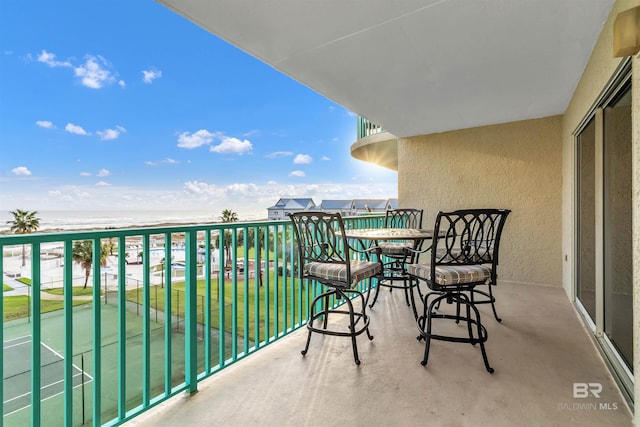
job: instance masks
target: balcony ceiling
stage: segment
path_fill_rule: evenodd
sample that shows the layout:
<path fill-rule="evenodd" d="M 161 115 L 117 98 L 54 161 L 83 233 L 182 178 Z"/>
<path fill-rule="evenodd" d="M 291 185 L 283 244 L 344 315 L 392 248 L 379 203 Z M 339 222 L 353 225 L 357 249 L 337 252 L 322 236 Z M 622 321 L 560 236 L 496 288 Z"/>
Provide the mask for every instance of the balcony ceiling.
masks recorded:
<path fill-rule="evenodd" d="M 614 0 L 350 0 L 300 1 L 296 0 L 250 1 L 246 0 L 157 0 L 203 28 L 348 109 L 382 126 L 396 136 L 403 137 L 562 114 L 566 108 L 612 6 Z"/>

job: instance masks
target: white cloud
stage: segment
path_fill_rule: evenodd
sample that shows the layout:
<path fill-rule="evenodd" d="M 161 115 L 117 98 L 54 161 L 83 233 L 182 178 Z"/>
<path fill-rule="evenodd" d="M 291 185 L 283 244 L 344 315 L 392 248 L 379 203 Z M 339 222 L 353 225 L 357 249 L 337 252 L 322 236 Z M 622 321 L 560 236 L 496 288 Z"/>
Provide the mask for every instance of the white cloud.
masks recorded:
<path fill-rule="evenodd" d="M 147 84 L 151 84 L 154 80 L 161 77 L 163 73 L 159 70 L 152 69 L 150 70 L 144 70 L 142 71 L 143 75 L 143 82 Z"/>
<path fill-rule="evenodd" d="M 159 161 L 145 161 L 145 164 L 151 166 L 155 166 L 163 164 L 176 164 L 180 163 L 176 160 L 168 157 L 164 159 Z"/>
<path fill-rule="evenodd" d="M 110 70 L 108 70 L 109 64 L 103 57 L 97 56 L 87 55 L 85 63 L 79 66 L 74 68 L 75 76 L 80 78 L 83 85 L 90 88 L 97 89 L 101 88 L 107 84 L 111 84 L 115 82 L 115 78 Z"/>
<path fill-rule="evenodd" d="M 328 161 L 331 159 L 327 156 L 324 156 L 320 159 L 323 161 Z"/>
<path fill-rule="evenodd" d="M 294 164 L 308 164 L 312 162 L 312 157 L 308 155 L 304 154 L 297 154 L 293 161 Z"/>
<path fill-rule="evenodd" d="M 50 121 L 38 120 L 40 121 L 36 121 L 35 124 L 40 127 L 50 129 L 54 127 L 52 122 Z"/>
<path fill-rule="evenodd" d="M 81 176 L 87 177 L 92 175 L 91 173 L 87 172 L 81 172 L 80 175 Z"/>
<path fill-rule="evenodd" d="M 291 177 L 304 177 L 305 175 L 305 173 L 303 171 L 299 170 L 294 170 L 296 171 L 292 171 L 289 175 Z"/>
<path fill-rule="evenodd" d="M 199 147 L 203 145 L 209 145 L 213 140 L 214 134 L 205 129 L 202 129 L 192 134 L 188 132 L 184 132 L 179 135 L 178 140 L 178 147 L 190 149 Z"/>
<path fill-rule="evenodd" d="M 119 80 L 118 83 L 119 86 L 123 88 L 126 87 L 126 84 L 124 80 Z"/>
<path fill-rule="evenodd" d="M 50 67 L 72 67 L 71 63 L 67 61 L 56 61 L 56 55 L 48 52 L 43 49 L 41 53 L 37 57 L 38 62 L 44 63 Z"/>
<path fill-rule="evenodd" d="M 124 127 L 120 126 L 116 126 L 115 129 L 106 129 L 102 131 L 96 131 L 96 133 L 100 136 L 101 140 L 111 140 L 116 139 L 119 137 L 120 133 L 126 133 L 126 129 Z"/>
<path fill-rule="evenodd" d="M 97 174 L 98 177 L 104 177 L 112 175 L 110 174 L 112 173 L 108 170 L 103 168 Z"/>
<path fill-rule="evenodd" d="M 242 141 L 236 138 L 232 137 L 224 137 L 219 144 L 210 148 L 210 151 L 219 153 L 230 154 L 235 154 L 242 155 L 246 153 L 251 153 L 253 147 L 251 142 L 246 139 Z"/>
<path fill-rule="evenodd" d="M 95 186 L 100 187 L 107 187 L 112 185 L 104 181 L 100 181 L 96 183 Z"/>
<path fill-rule="evenodd" d="M 22 176 L 31 176 L 32 174 L 30 170 L 27 167 L 23 166 L 19 166 L 19 167 L 14 168 L 10 171 L 15 175 Z"/>
<path fill-rule="evenodd" d="M 89 135 L 81 126 L 70 123 L 67 123 L 66 127 L 65 125 L 65 130 L 70 133 L 80 135 Z"/>
<path fill-rule="evenodd" d="M 242 140 L 233 137 L 229 137 L 218 131 L 212 132 L 205 129 L 201 129 L 194 133 L 186 132 L 182 132 L 178 137 L 178 147 L 183 148 L 191 149 L 200 147 L 204 145 L 210 145 L 215 138 L 221 142 L 217 145 L 210 147 L 210 151 L 225 154 L 236 154 L 240 155 L 252 152 L 253 147 L 251 142 L 247 140 Z"/>
<path fill-rule="evenodd" d="M 242 220 L 262 219 L 267 217 L 266 209 L 282 197 L 290 198 L 311 197 L 317 204 L 326 199 L 369 198 L 384 198 L 397 197 L 397 183 L 394 174 L 390 180 L 376 181 L 376 186 L 370 183 L 328 182 L 319 184 L 270 182 L 266 183 L 237 182 L 225 185 L 210 184 L 205 181 L 196 181 L 186 182 L 179 187 L 165 186 L 157 188 L 110 185 L 98 185 L 94 184 L 50 187 L 32 186 L 18 187 L 4 186 L 0 206 L 6 206 L 7 210 L 13 209 L 13 204 L 9 204 L 8 200 L 19 200 L 26 203 L 15 204 L 30 210 L 107 210 L 120 209 L 154 210 L 165 212 L 169 206 L 198 206 L 193 210 L 204 210 L 212 212 L 213 218 L 217 218 L 222 209 L 231 209 L 237 212 Z"/>
<path fill-rule="evenodd" d="M 293 152 L 287 151 L 277 151 L 279 152 L 275 152 L 267 154 L 265 157 L 269 158 L 273 158 L 289 156 L 293 155 Z"/>

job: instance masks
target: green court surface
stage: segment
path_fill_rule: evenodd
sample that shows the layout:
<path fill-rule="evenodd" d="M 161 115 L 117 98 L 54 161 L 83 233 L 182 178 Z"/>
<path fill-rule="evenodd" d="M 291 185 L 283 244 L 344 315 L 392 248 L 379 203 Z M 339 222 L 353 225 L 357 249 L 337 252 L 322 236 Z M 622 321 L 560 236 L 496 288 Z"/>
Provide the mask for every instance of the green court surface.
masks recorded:
<path fill-rule="evenodd" d="M 4 322 L 4 389 L 3 426 L 22 426 L 31 424 L 30 390 L 31 386 L 30 363 L 32 324 L 22 321 Z M 62 310 L 42 315 L 42 374 L 41 426 L 58 426 L 64 423 L 64 395 L 62 391 L 65 323 Z M 73 400 L 73 426 L 91 425 L 93 390 L 96 376 L 93 372 L 94 366 L 93 330 L 94 316 L 91 303 L 73 308 L 73 325 L 72 329 L 74 377 Z M 118 400 L 120 389 L 118 359 L 118 306 L 103 303 L 100 307 L 101 339 L 100 353 L 101 359 L 101 424 L 117 417 Z M 143 372 L 143 337 L 142 332 L 143 318 L 137 314 L 138 307 L 128 306 L 125 316 L 126 332 L 125 351 L 126 355 L 124 392 L 127 410 L 142 404 Z M 164 316 L 150 315 L 150 357 L 149 361 L 151 396 L 162 393 L 165 387 L 165 335 Z M 172 361 L 170 384 L 174 387 L 184 382 L 184 336 L 182 330 L 176 330 L 177 318 L 172 321 L 171 344 L 170 348 Z M 212 334 L 212 367 L 218 363 L 218 338 Z M 198 339 L 198 371 L 204 368 L 204 342 Z M 227 348 L 230 348 L 229 338 L 225 337 Z"/>
<path fill-rule="evenodd" d="M 3 417 L 29 407 L 31 400 L 31 353 L 32 341 L 30 335 L 3 342 L 4 357 L 3 361 L 4 365 L 3 380 L 4 385 L 3 408 Z M 44 343 L 41 343 L 41 399 L 46 400 L 63 393 L 63 386 L 64 372 L 63 357 Z M 92 378 L 73 364 L 73 388 L 91 383 Z"/>

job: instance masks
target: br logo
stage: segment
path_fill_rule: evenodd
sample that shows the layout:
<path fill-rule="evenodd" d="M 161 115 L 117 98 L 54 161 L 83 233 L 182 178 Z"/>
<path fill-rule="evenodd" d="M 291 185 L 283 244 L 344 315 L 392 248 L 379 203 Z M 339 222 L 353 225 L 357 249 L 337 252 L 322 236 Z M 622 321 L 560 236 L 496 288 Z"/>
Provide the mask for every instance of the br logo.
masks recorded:
<path fill-rule="evenodd" d="M 600 394 L 603 388 L 601 383 L 573 383 L 573 398 L 587 398 L 591 395 L 596 398 L 600 398 Z"/>

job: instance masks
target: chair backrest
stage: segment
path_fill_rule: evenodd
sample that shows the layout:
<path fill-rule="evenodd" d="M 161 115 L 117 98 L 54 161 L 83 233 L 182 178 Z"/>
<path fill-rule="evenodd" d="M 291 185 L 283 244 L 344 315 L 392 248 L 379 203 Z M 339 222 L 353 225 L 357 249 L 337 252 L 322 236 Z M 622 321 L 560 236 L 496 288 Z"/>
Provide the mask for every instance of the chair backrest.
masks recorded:
<path fill-rule="evenodd" d="M 385 228 L 413 228 L 418 229 L 422 228 L 422 221 L 423 211 L 422 209 L 406 208 L 399 208 L 401 209 L 388 210 L 386 211 L 385 220 Z"/>
<path fill-rule="evenodd" d="M 431 267 L 438 265 L 467 265 L 488 264 L 497 265 L 501 234 L 507 217 L 511 211 L 504 209 L 470 209 L 448 212 L 438 212 L 434 228 L 434 237 L 431 254 Z"/>
<path fill-rule="evenodd" d="M 305 211 L 288 214 L 294 226 L 294 231 L 298 247 L 298 251 L 301 271 L 304 265 L 312 262 L 342 264 L 347 267 L 347 277 L 351 277 L 349 258 L 350 260 L 349 246 L 346 242 L 344 222 L 339 212 L 335 214 L 317 211 Z"/>

